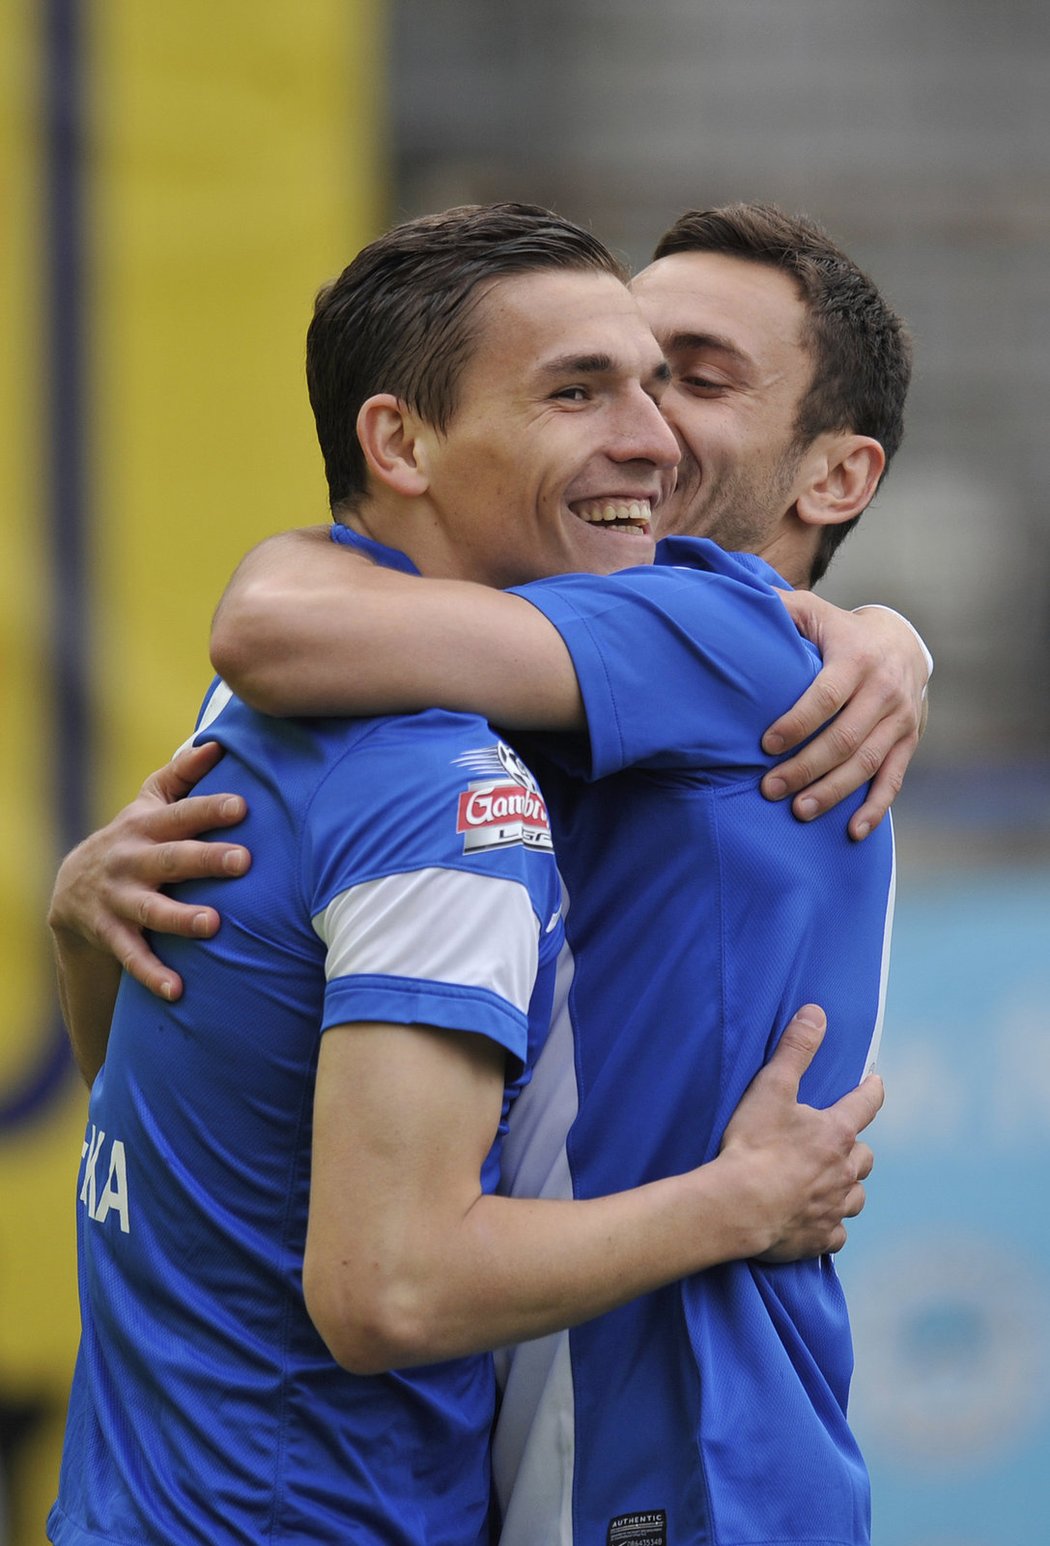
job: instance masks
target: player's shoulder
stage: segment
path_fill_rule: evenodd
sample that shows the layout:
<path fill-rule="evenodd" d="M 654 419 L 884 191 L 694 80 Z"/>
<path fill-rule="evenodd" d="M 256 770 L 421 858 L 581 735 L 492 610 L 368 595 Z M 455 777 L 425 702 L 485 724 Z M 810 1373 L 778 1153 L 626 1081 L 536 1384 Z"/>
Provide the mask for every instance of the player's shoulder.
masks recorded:
<path fill-rule="evenodd" d="M 481 715 L 437 709 L 430 709 L 416 713 L 381 716 L 353 722 L 352 739 L 344 744 L 343 754 L 359 760 L 389 765 L 399 771 L 400 776 L 410 779 L 416 770 L 468 769 L 478 767 L 506 767 L 513 761 L 520 761 L 491 725 Z M 460 774 L 450 772 L 449 777 L 454 781 Z"/>
<path fill-rule="evenodd" d="M 353 797 L 357 811 L 366 799 L 374 822 L 384 810 L 407 830 L 415 823 L 444 822 L 452 812 L 457 853 L 468 860 L 490 851 L 520 847 L 532 853 L 553 853 L 547 806 L 537 780 L 522 757 L 480 716 L 431 709 L 420 714 L 386 717 L 367 722 L 367 729 L 319 787 L 314 805 L 345 813 L 345 797 Z"/>

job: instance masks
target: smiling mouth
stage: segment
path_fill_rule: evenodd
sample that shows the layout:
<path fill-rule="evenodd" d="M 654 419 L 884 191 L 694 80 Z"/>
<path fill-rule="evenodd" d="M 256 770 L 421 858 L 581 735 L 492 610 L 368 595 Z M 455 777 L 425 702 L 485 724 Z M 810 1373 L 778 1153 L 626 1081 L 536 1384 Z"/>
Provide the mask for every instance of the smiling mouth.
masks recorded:
<path fill-rule="evenodd" d="M 588 524 L 627 534 L 649 535 L 651 519 L 651 503 L 647 500 L 622 500 L 600 499 L 578 503 L 570 507 L 575 515 Z"/>

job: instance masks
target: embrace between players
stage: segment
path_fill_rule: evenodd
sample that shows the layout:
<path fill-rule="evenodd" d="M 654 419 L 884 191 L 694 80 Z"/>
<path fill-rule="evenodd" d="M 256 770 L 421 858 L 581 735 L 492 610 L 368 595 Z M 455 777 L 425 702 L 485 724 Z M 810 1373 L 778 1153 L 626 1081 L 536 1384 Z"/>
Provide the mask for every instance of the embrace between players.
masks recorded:
<path fill-rule="evenodd" d="M 63 1010 L 91 1096 L 78 1206 L 82 1331 L 51 1538 L 54 1542 L 570 1543 L 868 1543 L 868 1476 L 845 1417 L 853 1352 L 832 1256 L 862 1205 L 872 1154 L 858 1138 L 882 1103 L 877 1053 L 895 881 L 888 807 L 919 737 L 929 657 L 906 622 L 878 608 L 844 615 L 807 592 L 871 499 L 900 438 L 911 356 L 906 330 L 863 273 L 812 223 L 754 204 L 683 215 L 633 282 L 593 236 L 543 209 L 511 204 L 457 209 L 402 225 L 370 245 L 317 297 L 306 370 L 329 487 L 333 526 L 274 537 L 246 557 L 222 600 L 213 631 L 214 682 L 192 740 L 125 811 L 64 861 L 51 907 Z"/>

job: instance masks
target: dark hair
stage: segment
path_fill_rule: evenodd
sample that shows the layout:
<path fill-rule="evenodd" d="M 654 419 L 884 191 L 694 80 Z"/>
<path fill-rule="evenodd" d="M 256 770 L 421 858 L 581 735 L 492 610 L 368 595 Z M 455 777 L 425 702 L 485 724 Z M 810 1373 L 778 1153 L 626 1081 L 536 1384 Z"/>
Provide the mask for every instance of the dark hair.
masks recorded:
<path fill-rule="evenodd" d="M 307 336 L 307 381 L 333 509 L 359 497 L 366 489 L 366 465 L 355 431 L 361 404 L 377 392 L 390 392 L 439 430 L 447 428 L 456 408 L 458 382 L 475 340 L 474 313 L 489 281 L 536 270 L 569 269 L 602 271 L 626 282 L 626 270 L 601 242 L 582 228 L 536 205 L 500 203 L 487 206 L 463 206 L 401 224 L 365 247 L 339 277 L 320 290 Z"/>
<path fill-rule="evenodd" d="M 800 403 L 795 424 L 796 445 L 801 450 L 824 431 L 845 430 L 873 437 L 884 447 L 887 468 L 903 437 L 903 410 L 911 373 L 911 341 L 905 323 L 886 303 L 869 277 L 837 246 L 822 228 L 804 216 L 790 216 L 771 204 L 739 203 L 709 210 L 687 212 L 664 234 L 654 253 L 655 260 L 676 252 L 713 251 L 778 268 L 793 278 L 808 313 L 802 341 L 813 362 L 813 378 Z M 859 519 L 823 528 L 811 578 L 815 582 L 825 571 L 835 550 Z"/>

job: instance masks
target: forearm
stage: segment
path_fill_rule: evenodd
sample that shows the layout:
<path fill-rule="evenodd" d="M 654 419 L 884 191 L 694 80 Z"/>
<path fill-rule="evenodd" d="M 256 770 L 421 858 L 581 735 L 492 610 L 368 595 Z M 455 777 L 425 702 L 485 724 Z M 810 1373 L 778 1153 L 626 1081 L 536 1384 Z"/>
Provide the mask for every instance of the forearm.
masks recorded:
<path fill-rule="evenodd" d="M 223 596 L 213 622 L 210 656 L 216 669 L 242 699 L 263 712 L 275 715 L 361 715 L 412 712 L 429 707 L 478 713 L 512 728 L 582 729 L 583 706 L 571 661 L 556 629 L 523 599 L 466 581 L 426 579 L 377 567 L 355 551 L 332 542 L 324 531 L 313 529 L 272 538 L 244 558 Z"/>
<path fill-rule="evenodd" d="M 243 700 L 265 713 L 276 715 L 323 715 L 395 711 L 415 707 L 406 701 L 392 702 L 389 695 L 404 691 L 384 665 L 384 650 L 375 647 L 386 632 L 381 597 L 387 575 L 358 555 L 336 546 L 320 528 L 275 538 L 250 552 L 241 562 L 219 604 L 212 624 L 211 657 L 216 670 Z M 378 683 L 361 677 L 352 665 L 369 649 Z M 401 582 L 412 583 L 412 576 L 400 575 Z"/>
<path fill-rule="evenodd" d="M 440 1360 L 546 1334 L 612 1309 L 632 1298 L 716 1263 L 754 1256 L 790 1261 L 840 1248 L 846 1238 L 842 1220 L 860 1212 L 871 1154 L 856 1138 L 880 1108 L 881 1083 L 871 1079 L 824 1112 L 798 1103 L 798 1083 L 825 1033 L 822 1013 L 811 1005 L 792 1020 L 730 1120 L 719 1157 L 695 1170 L 598 1199 L 561 1201 L 481 1195 L 477 1180 L 499 1118 L 503 1094 L 503 1052 L 485 1038 L 424 1027 L 361 1023 L 328 1029 L 321 1043 L 315 1096 L 310 1209 L 303 1273 L 307 1310 L 336 1360 L 357 1374 Z"/>
<path fill-rule="evenodd" d="M 321 1043 L 315 1092 L 310 1207 L 303 1271 L 304 1294 L 309 1313 L 337 1361 L 358 1374 L 440 1360 L 546 1334 L 610 1309 L 626 1300 L 714 1262 L 765 1251 L 781 1234 L 786 1216 L 797 1216 L 800 1173 L 824 1169 L 828 1155 L 824 1137 L 784 1157 L 783 1122 L 791 1122 L 792 1141 L 807 1116 L 791 1094 L 776 1142 L 736 1143 L 706 1167 L 599 1199 L 561 1201 L 482 1194 L 478 1178 L 495 1133 L 504 1097 L 504 1053 L 497 1044 L 477 1035 L 379 1023 L 358 1022 L 327 1029 Z M 818 1252 L 825 1244 L 824 1234 L 804 1242 Z M 772 1125 L 762 1109 L 757 1116 L 764 1134 Z"/>
<path fill-rule="evenodd" d="M 422 1219 L 407 1249 L 401 1223 L 392 1221 L 390 1238 L 370 1242 L 369 1260 L 384 1264 L 386 1281 L 375 1287 L 376 1318 L 364 1320 L 350 1298 L 340 1319 L 343 1337 L 328 1337 L 335 1358 L 359 1374 L 456 1357 L 542 1336 L 593 1317 L 688 1274 L 724 1262 L 762 1253 L 775 1237 L 769 1206 L 745 1169 L 721 1158 L 695 1171 L 601 1199 L 558 1201 L 479 1196 L 453 1228 L 439 1218 L 429 1228 Z"/>
<path fill-rule="evenodd" d="M 111 1020 L 121 976 L 120 963 L 108 953 L 94 948 L 78 935 L 52 923 L 51 934 L 60 1009 L 69 1034 L 72 1051 L 79 1070 L 90 1088 L 105 1059 Z"/>
<path fill-rule="evenodd" d="M 465 1221 L 458 1255 L 464 1264 L 462 1282 L 444 1306 L 450 1337 L 478 1348 L 526 1340 L 584 1321 L 686 1276 L 726 1262 L 757 1256 L 769 1249 L 778 1235 L 777 1206 L 763 1184 L 764 1165 L 723 1155 L 696 1170 L 602 1198 L 564 1202 L 483 1196 Z"/>

